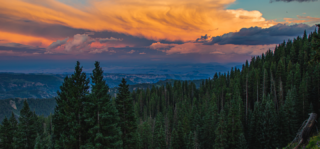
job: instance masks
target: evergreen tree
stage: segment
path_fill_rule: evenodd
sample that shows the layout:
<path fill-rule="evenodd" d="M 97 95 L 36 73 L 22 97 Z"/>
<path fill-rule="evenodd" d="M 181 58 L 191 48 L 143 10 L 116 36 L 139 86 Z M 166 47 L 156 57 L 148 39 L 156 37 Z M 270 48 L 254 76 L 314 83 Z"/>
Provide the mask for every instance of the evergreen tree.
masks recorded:
<path fill-rule="evenodd" d="M 6 115 L 2 122 L 2 125 L 0 127 L 0 148 L 3 149 L 7 149 L 12 148 L 10 143 L 9 136 L 10 123 L 7 118 Z"/>
<path fill-rule="evenodd" d="M 162 127 L 161 125 L 158 135 L 157 133 L 157 136 L 155 142 L 156 146 L 155 149 L 165 149 L 168 147 L 166 147 L 165 132 L 163 128 Z"/>
<path fill-rule="evenodd" d="M 243 133 L 242 132 L 239 136 L 239 139 L 237 140 L 239 140 L 236 148 L 239 149 L 247 149 L 247 142 Z"/>
<path fill-rule="evenodd" d="M 224 110 L 221 110 L 219 115 L 219 119 L 217 129 L 216 127 L 215 133 L 216 137 L 215 138 L 214 148 L 217 149 L 221 149 L 228 148 L 228 144 L 229 145 L 227 141 L 228 134 L 227 133 L 227 124 Z"/>
<path fill-rule="evenodd" d="M 260 135 L 258 138 L 258 139 L 261 144 L 263 148 L 275 148 L 276 146 L 276 142 L 275 137 L 277 136 L 276 125 L 275 126 L 276 118 L 276 112 L 274 103 L 270 98 L 266 98 L 263 105 L 265 105 L 264 111 L 261 115 L 259 122 L 259 123 L 261 130 Z"/>
<path fill-rule="evenodd" d="M 148 121 L 148 120 L 144 122 L 140 125 L 139 129 L 139 133 L 141 137 L 141 143 L 142 149 L 145 149 L 152 148 L 151 143 L 152 145 L 152 140 L 151 127 Z"/>
<path fill-rule="evenodd" d="M 86 140 L 87 135 L 85 134 L 88 132 L 84 120 L 84 110 L 83 112 L 84 105 L 83 103 L 87 101 L 87 98 L 89 86 L 89 79 L 87 79 L 86 74 L 82 71 L 82 67 L 80 67 L 80 62 L 77 62 L 74 73 L 69 77 L 67 76 L 64 80 L 63 84 L 60 88 L 61 91 L 58 91 L 58 97 L 56 97 L 57 107 L 56 105 L 53 118 L 54 132 L 54 138 L 55 148 L 81 148 Z"/>
<path fill-rule="evenodd" d="M 43 119 L 43 121 L 41 121 L 43 124 L 43 132 L 39 133 L 38 134 L 36 139 L 35 148 L 40 149 L 53 149 L 53 145 L 52 134 L 51 135 L 52 131 L 52 115 L 49 115 L 49 116 Z M 39 120 L 41 118 L 40 116 Z"/>
<path fill-rule="evenodd" d="M 174 149 L 180 149 L 181 147 L 179 141 L 179 137 L 177 131 L 174 129 L 173 128 L 171 139 L 171 148 Z"/>
<path fill-rule="evenodd" d="M 194 149 L 195 148 L 194 139 L 194 135 L 190 130 L 190 132 L 187 137 L 186 140 L 186 149 Z"/>
<path fill-rule="evenodd" d="M 117 95 L 115 102 L 116 102 L 116 107 L 119 113 L 120 121 L 120 126 L 122 133 L 121 137 L 123 144 L 123 148 L 125 149 L 129 149 L 134 148 L 136 141 L 134 137 L 134 134 L 137 127 L 134 112 L 133 102 L 131 97 L 130 94 L 128 86 L 130 86 L 126 84 L 124 77 L 118 88 L 119 92 Z"/>
<path fill-rule="evenodd" d="M 118 125 L 119 119 L 117 110 L 113 104 L 112 104 L 110 95 L 108 94 L 109 88 L 104 79 L 103 81 L 103 72 L 99 62 L 95 62 L 95 68 L 93 71 L 93 75 L 91 76 L 93 85 L 92 86 L 92 91 L 89 97 L 87 102 L 85 102 L 84 113 L 85 120 L 87 124 L 88 130 L 88 138 L 84 147 L 87 148 L 119 148 L 121 145 L 120 135 L 121 133 L 120 129 Z"/>
<path fill-rule="evenodd" d="M 8 136 L 9 144 L 11 144 L 11 146 L 7 149 L 12 149 L 13 147 L 14 140 L 14 136 L 18 128 L 17 126 L 18 124 L 17 118 L 16 120 L 14 113 L 12 111 L 11 116 L 9 120 L 10 125 L 9 130 Z"/>
<path fill-rule="evenodd" d="M 229 108 L 228 117 L 227 126 L 228 124 L 228 141 L 229 145 L 227 145 L 231 148 L 235 148 L 238 146 L 239 140 L 238 140 L 241 133 L 243 133 L 241 119 L 241 111 L 239 111 L 239 104 L 241 104 L 241 100 L 239 100 L 233 99 L 230 105 L 231 107 Z"/>
<path fill-rule="evenodd" d="M 204 112 L 205 114 L 203 118 L 203 123 L 201 131 L 202 131 L 201 136 L 201 147 L 209 149 L 212 148 L 212 140 L 214 140 L 216 124 L 217 124 L 218 116 L 218 109 L 217 107 L 215 94 L 213 92 L 212 96 L 209 101 L 208 107 L 206 109 L 208 109 Z M 199 118 L 196 119 L 196 121 L 199 122 Z M 201 109 L 205 109 L 206 108 L 203 108 Z"/>
<path fill-rule="evenodd" d="M 286 119 L 285 122 L 286 126 L 282 128 L 288 129 L 286 131 L 285 142 L 287 143 L 294 139 L 295 135 L 296 137 L 296 132 L 298 131 L 299 127 L 299 123 L 297 123 L 298 117 L 298 113 L 296 113 L 296 109 L 295 111 L 296 105 L 297 97 L 295 88 L 289 90 L 287 95 L 285 103 L 283 107 L 283 111 L 285 115 L 284 118 Z M 284 144 L 282 145 L 287 145 L 285 144 Z"/>
<path fill-rule="evenodd" d="M 37 136 L 37 129 L 36 124 L 37 118 L 30 110 L 27 100 L 24 100 L 23 108 L 21 109 L 20 114 L 18 128 L 15 135 L 16 137 L 14 141 L 14 148 L 25 149 L 33 149 L 35 144 L 35 140 Z"/>

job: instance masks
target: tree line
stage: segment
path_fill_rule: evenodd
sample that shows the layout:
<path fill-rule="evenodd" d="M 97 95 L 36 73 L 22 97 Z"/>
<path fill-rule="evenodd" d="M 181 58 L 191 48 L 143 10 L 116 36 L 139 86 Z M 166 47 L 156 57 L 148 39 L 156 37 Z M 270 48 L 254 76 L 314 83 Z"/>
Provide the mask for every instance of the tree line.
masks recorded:
<path fill-rule="evenodd" d="M 102 75 L 103 71 L 98 62 L 95 63 L 95 68 L 91 76 L 92 84 L 90 88 L 89 80 L 77 61 L 74 74 L 65 78 L 56 98 L 56 106 L 53 115 L 46 117 L 37 116 L 29 110 L 27 101 L 20 113 L 19 122 L 15 121 L 14 114 L 9 120 L 5 118 L 0 129 L 0 148 L 103 148 L 146 149 L 209 149 L 217 148 L 230 149 L 281 148 L 287 146 L 295 137 L 301 125 L 308 117 L 308 113 L 319 113 L 320 75 L 320 30 L 308 34 L 304 33 L 303 37 L 299 37 L 277 45 L 274 50 L 269 50 L 260 56 L 252 57 L 251 61 L 246 61 L 241 68 L 232 68 L 228 73 L 217 73 L 211 78 L 203 80 L 199 89 L 194 83 L 186 81 L 176 81 L 172 84 L 168 84 L 158 87 L 153 87 L 146 89 L 137 89 L 130 93 L 124 78 L 119 86 L 117 96 L 113 99 L 108 93 L 109 88 Z M 317 132 L 314 126 L 313 134 Z"/>

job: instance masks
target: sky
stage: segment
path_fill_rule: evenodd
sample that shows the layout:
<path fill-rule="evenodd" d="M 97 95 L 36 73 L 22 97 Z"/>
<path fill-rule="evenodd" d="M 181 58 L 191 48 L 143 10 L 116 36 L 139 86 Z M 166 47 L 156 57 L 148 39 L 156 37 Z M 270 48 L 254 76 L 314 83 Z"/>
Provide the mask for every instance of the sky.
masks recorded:
<path fill-rule="evenodd" d="M 103 67 L 115 70 L 115 68 L 128 69 L 145 66 L 166 67 L 172 63 L 172 66 L 202 64 L 227 66 L 240 64 L 254 56 L 263 54 L 269 49 L 273 50 L 276 45 L 285 41 L 301 36 L 305 29 L 308 34 L 316 29 L 315 24 L 320 23 L 320 1 L 316 0 L 192 0 L 40 0 L 0 0 L 0 72 L 45 72 L 66 71 L 73 68 L 78 59 L 84 67 L 93 68 L 94 61 L 100 61 Z"/>

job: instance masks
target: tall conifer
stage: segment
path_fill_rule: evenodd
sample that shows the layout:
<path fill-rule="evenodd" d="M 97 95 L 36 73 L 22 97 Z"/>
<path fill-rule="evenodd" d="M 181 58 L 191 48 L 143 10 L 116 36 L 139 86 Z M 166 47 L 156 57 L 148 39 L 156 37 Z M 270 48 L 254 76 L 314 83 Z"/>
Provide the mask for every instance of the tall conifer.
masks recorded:
<path fill-rule="evenodd" d="M 69 77 L 67 76 L 64 81 L 58 92 L 58 97 L 56 97 L 57 106 L 56 106 L 53 119 L 54 129 L 55 148 L 81 148 L 86 140 L 87 134 L 86 126 L 84 120 L 84 113 L 83 109 L 84 105 L 83 103 L 86 102 L 88 93 L 89 85 L 89 79 L 87 79 L 86 74 L 82 70 L 82 66 L 81 68 L 79 60 L 76 65 L 74 73 Z"/>
<path fill-rule="evenodd" d="M 134 137 L 136 132 L 137 125 L 136 123 L 136 119 L 134 114 L 134 110 L 132 98 L 131 98 L 128 85 L 126 83 L 125 79 L 123 78 L 121 83 L 119 85 L 119 89 L 118 87 L 119 92 L 117 95 L 115 102 L 116 102 L 116 107 L 118 111 L 120 119 L 120 126 L 122 133 L 121 137 L 123 144 L 123 148 L 126 149 L 131 149 L 135 147 L 135 145 L 136 141 Z"/>
<path fill-rule="evenodd" d="M 88 99 L 85 103 L 84 114 L 85 119 L 88 129 L 88 138 L 85 145 L 84 144 L 85 148 L 98 148 L 96 149 L 103 148 L 119 148 L 121 145 L 120 135 L 121 133 L 120 129 L 118 125 L 119 119 L 118 113 L 116 107 L 112 104 L 110 95 L 108 94 L 109 88 L 104 79 L 103 81 L 103 72 L 99 62 L 95 62 L 95 68 L 93 71 L 93 75 L 91 76 L 93 85 L 92 86 L 92 91 Z"/>
<path fill-rule="evenodd" d="M 10 133 L 9 135 L 10 131 L 9 133 L 10 126 L 10 123 L 7 118 L 6 115 L 2 122 L 2 125 L 0 127 L 0 148 L 3 149 L 7 149 L 12 148 L 10 142 L 9 137 Z"/>
<path fill-rule="evenodd" d="M 37 117 L 30 110 L 27 100 L 24 100 L 24 103 L 22 108 L 20 112 L 20 114 L 18 128 L 15 135 L 16 137 L 14 141 L 14 148 L 25 149 L 33 149 L 35 144 L 35 140 L 37 136 L 37 129 L 39 129 L 35 127 L 36 125 Z"/>

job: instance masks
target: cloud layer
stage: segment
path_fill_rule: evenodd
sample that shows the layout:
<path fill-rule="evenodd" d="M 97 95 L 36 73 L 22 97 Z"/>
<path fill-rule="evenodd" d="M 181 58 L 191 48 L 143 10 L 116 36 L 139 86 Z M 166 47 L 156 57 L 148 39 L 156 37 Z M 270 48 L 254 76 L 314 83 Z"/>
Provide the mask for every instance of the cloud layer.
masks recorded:
<path fill-rule="evenodd" d="M 202 0 L 198 1 L 188 0 L 168 0 L 160 1 L 138 0 L 119 0 L 115 1 L 107 0 L 102 1 L 98 0 L 90 1 L 88 5 L 78 8 L 69 6 L 54 0 L 45 0 L 41 1 L 27 0 L 11 0 L 9 1 L 3 1 L 0 7 L 0 15 L 10 18 L 14 18 L 34 21 L 42 23 L 56 24 L 79 29 L 84 29 L 94 31 L 104 31 L 104 30 L 123 33 L 135 36 L 141 36 L 155 40 L 165 39 L 174 40 L 192 40 L 206 33 L 214 36 L 221 35 L 227 32 L 238 30 L 244 27 L 256 26 L 266 28 L 277 23 L 264 19 L 259 11 L 249 11 L 240 9 L 234 10 L 227 10 L 226 6 L 235 2 L 235 0 Z"/>
<path fill-rule="evenodd" d="M 201 43 L 192 43 L 192 42 L 181 44 L 165 44 L 158 42 L 157 43 L 153 43 L 150 47 L 151 49 L 158 50 L 162 51 L 169 55 L 174 54 L 188 54 L 192 53 L 205 54 L 209 54 L 216 55 L 216 54 L 220 55 L 237 54 L 254 55 L 258 55 L 262 53 L 263 53 L 269 49 L 273 49 L 276 45 L 277 44 L 261 45 L 239 45 L 229 44 L 221 45 L 217 44 L 209 45 L 205 45 Z"/>
<path fill-rule="evenodd" d="M 122 62 L 127 61 L 142 62 L 150 62 L 195 61 L 199 62 L 242 61 L 254 55 L 259 55 L 269 49 L 273 49 L 275 45 L 285 40 L 290 39 L 302 34 L 305 29 L 309 33 L 314 30 L 314 26 L 305 25 L 320 22 L 319 18 L 299 15 L 295 18 L 284 18 L 284 22 L 278 22 L 274 20 L 266 20 L 261 12 L 257 10 L 227 9 L 237 0 L 160 0 L 91 0 L 86 1 L 85 5 L 77 3 L 77 5 L 65 4 L 58 0 L 12 0 L 0 2 L 0 59 L 16 57 L 21 58 L 27 57 L 49 59 L 68 59 L 106 60 Z M 288 25 L 282 23 L 304 23 L 306 24 Z"/>
<path fill-rule="evenodd" d="M 306 29 L 307 33 L 309 33 L 315 30 L 316 26 L 309 26 L 305 24 L 285 25 L 287 24 L 279 24 L 268 28 L 262 28 L 258 27 L 244 28 L 242 29 L 238 32 L 233 32 L 225 34 L 221 36 L 212 37 L 211 40 L 205 40 L 205 36 L 201 36 L 203 37 L 197 39 L 197 42 L 201 42 L 205 44 L 215 44 L 217 43 L 221 45 L 227 44 L 246 45 L 257 45 L 272 44 L 276 44 L 282 42 L 283 40 L 287 40 L 295 37 L 301 35 Z"/>

